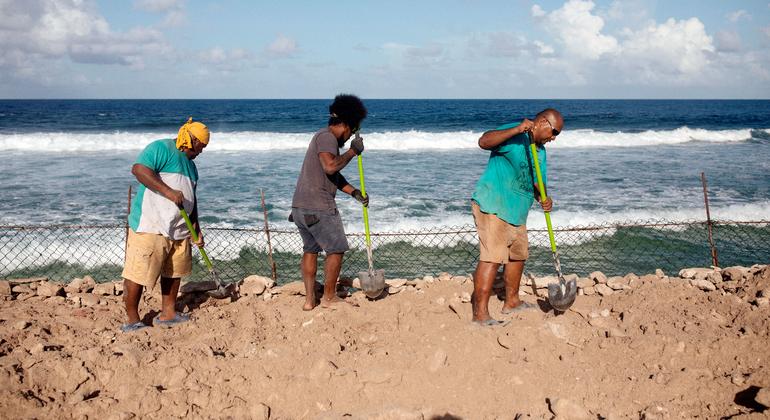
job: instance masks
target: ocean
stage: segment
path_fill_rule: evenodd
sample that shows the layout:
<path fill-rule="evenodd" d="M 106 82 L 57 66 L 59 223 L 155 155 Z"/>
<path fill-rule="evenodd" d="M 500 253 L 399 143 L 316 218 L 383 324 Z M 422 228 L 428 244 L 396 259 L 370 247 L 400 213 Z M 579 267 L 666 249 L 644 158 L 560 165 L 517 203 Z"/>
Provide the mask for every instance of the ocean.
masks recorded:
<path fill-rule="evenodd" d="M 686 220 L 705 218 L 700 172 L 708 178 L 712 217 L 721 220 L 770 220 L 770 101 L 694 100 L 364 100 L 370 112 L 361 129 L 367 149 L 363 155 L 367 188 L 371 197 L 371 229 L 381 232 L 473 224 L 468 200 L 489 156 L 476 145 L 481 133 L 504 123 L 518 121 L 550 106 L 562 111 L 565 121 L 563 133 L 548 146 L 548 187 L 555 204 L 552 216 L 555 227 L 655 219 Z M 287 219 L 296 178 L 311 134 L 326 124 L 329 100 L 1 100 L 0 105 L 0 197 L 0 225 L 121 223 L 125 220 L 128 185 L 137 185 L 129 169 L 140 150 L 152 140 L 172 137 L 189 115 L 208 124 L 213 135 L 209 146 L 196 161 L 200 173 L 199 204 L 203 226 L 234 227 L 261 227 L 260 189 L 265 192 L 271 225 L 292 228 Z M 363 231 L 360 208 L 344 193 L 337 200 L 348 233 Z M 544 227 L 543 214 L 535 208 L 527 223 L 532 228 Z M 354 162 L 342 171 L 352 184 L 358 185 L 357 169 Z"/>

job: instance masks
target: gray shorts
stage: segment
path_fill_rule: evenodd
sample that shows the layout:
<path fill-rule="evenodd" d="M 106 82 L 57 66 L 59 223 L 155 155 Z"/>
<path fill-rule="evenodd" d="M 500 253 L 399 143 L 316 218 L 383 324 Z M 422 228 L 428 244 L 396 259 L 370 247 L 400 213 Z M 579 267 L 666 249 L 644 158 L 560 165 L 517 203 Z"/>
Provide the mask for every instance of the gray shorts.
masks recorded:
<path fill-rule="evenodd" d="M 296 208 L 292 208 L 292 214 L 293 220 L 298 228 L 303 241 L 303 251 L 306 253 L 320 253 L 322 250 L 327 254 L 343 253 L 350 249 L 344 230 L 341 218 L 337 209 L 325 210 L 315 210 Z"/>

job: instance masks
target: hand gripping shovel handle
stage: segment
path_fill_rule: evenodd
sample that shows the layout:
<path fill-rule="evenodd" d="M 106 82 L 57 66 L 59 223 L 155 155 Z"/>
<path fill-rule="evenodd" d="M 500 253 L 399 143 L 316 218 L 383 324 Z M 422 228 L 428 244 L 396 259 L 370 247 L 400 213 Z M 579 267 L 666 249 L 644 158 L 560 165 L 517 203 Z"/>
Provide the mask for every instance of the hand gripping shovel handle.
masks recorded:
<path fill-rule="evenodd" d="M 198 236 L 188 215 L 184 208 L 180 207 L 180 213 L 183 218 L 184 219 L 188 229 L 194 242 L 198 242 Z M 201 256 L 202 256 L 207 267 L 211 271 L 213 268 L 213 266 L 207 255 L 206 250 L 201 246 L 199 249 Z"/>
<path fill-rule="evenodd" d="M 528 133 L 530 140 L 530 148 L 532 153 L 536 175 L 537 177 L 538 187 L 541 199 L 541 202 L 546 200 L 546 194 L 543 182 L 542 177 L 537 150 L 535 143 L 531 141 L 531 137 Z M 557 250 L 550 217 L 550 212 L 544 212 L 549 236 L 550 245 L 553 253 L 555 254 Z"/>
<path fill-rule="evenodd" d="M 367 248 L 369 267 L 370 272 L 373 272 L 373 265 L 371 249 L 371 243 L 368 210 L 367 206 L 363 206 L 363 213 L 365 233 L 365 237 Z M 363 165 L 362 160 L 362 156 L 358 154 L 357 159 L 360 183 L 362 195 L 365 197 L 367 196 L 365 186 Z"/>

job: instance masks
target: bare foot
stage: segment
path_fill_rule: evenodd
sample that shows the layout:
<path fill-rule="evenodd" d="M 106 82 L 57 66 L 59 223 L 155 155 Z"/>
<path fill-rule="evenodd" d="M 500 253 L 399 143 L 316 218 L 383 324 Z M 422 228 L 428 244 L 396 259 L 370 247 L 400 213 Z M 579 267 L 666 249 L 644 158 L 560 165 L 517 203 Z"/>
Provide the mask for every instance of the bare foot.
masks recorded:
<path fill-rule="evenodd" d="M 347 301 L 335 295 L 331 298 L 322 297 L 320 305 L 325 308 L 334 308 L 343 303 L 353 306 L 358 307 L 359 305 L 353 302 Z"/>
<path fill-rule="evenodd" d="M 516 312 L 522 311 L 524 310 L 537 308 L 537 305 L 522 301 L 519 301 L 516 305 L 510 307 L 506 304 L 502 307 L 501 312 L 503 314 L 510 314 Z"/>
<path fill-rule="evenodd" d="M 304 305 L 303 306 L 303 311 L 308 311 L 313 310 L 316 306 L 315 301 L 306 301 Z"/>

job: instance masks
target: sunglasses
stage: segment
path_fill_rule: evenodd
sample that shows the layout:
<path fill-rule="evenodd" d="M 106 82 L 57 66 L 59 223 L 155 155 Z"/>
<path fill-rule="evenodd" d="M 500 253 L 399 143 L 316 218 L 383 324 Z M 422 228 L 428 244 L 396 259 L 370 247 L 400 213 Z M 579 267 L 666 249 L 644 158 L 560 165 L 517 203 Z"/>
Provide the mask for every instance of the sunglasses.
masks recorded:
<path fill-rule="evenodd" d="M 546 118 L 545 119 L 546 123 L 547 122 L 551 129 L 552 135 L 552 137 L 555 137 L 559 135 L 560 133 L 560 131 L 554 128 L 551 122 Z"/>

